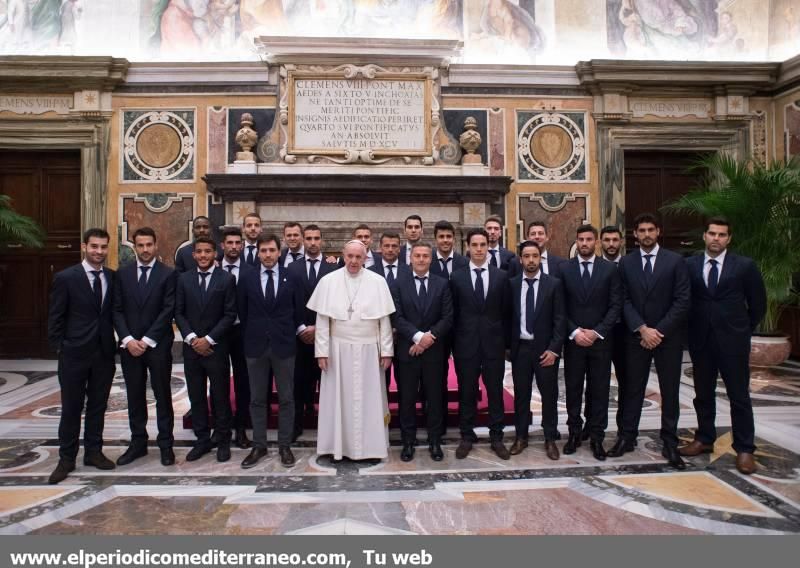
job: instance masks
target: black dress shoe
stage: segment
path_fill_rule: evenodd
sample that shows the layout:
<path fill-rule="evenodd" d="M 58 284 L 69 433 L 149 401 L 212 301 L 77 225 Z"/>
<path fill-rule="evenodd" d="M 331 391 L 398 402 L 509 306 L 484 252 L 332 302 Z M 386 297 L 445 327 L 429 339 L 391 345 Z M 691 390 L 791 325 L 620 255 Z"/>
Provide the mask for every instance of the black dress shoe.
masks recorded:
<path fill-rule="evenodd" d="M 402 461 L 407 462 L 411 461 L 413 459 L 415 451 L 415 447 L 413 442 L 405 442 L 403 445 L 400 456 Z"/>
<path fill-rule="evenodd" d="M 670 446 L 664 446 L 662 450 L 662 456 L 667 459 L 669 465 L 674 468 L 678 470 L 686 470 L 686 465 L 679 453 L 676 447 Z"/>
<path fill-rule="evenodd" d="M 516 438 L 511 447 L 509 451 L 510 455 L 517 455 L 521 453 L 524 449 L 528 447 L 528 440 L 521 438 Z"/>
<path fill-rule="evenodd" d="M 241 428 L 236 430 L 235 438 L 234 442 L 238 448 L 243 449 L 251 448 L 252 444 L 247 436 L 245 428 Z"/>
<path fill-rule="evenodd" d="M 503 460 L 509 460 L 511 455 L 510 453 L 501 440 L 496 440 L 491 442 L 491 448 L 498 457 Z"/>
<path fill-rule="evenodd" d="M 187 462 L 195 461 L 199 459 L 203 456 L 211 451 L 212 447 L 211 443 L 207 443 L 205 444 L 198 444 L 194 445 L 192 449 L 188 453 L 186 457 Z"/>
<path fill-rule="evenodd" d="M 590 429 L 587 423 L 583 428 L 580 435 L 580 440 L 582 441 L 586 441 L 590 439 Z"/>
<path fill-rule="evenodd" d="M 459 444 L 455 452 L 456 459 L 464 459 L 468 456 L 471 451 L 473 443 L 470 440 L 462 439 Z"/>
<path fill-rule="evenodd" d="M 217 448 L 216 457 L 218 462 L 226 462 L 230 460 L 231 456 L 231 451 L 229 443 L 220 443 Z"/>
<path fill-rule="evenodd" d="M 131 444 L 122 455 L 119 456 L 116 463 L 120 466 L 128 465 L 138 458 L 146 456 L 148 452 L 147 444 L 141 445 L 139 444 L 135 445 Z"/>
<path fill-rule="evenodd" d="M 626 453 L 634 451 L 634 443 L 627 441 L 622 438 L 617 438 L 617 439 L 611 449 L 607 453 L 607 457 L 622 457 Z"/>
<path fill-rule="evenodd" d="M 555 441 L 550 441 L 545 441 L 545 452 L 548 458 L 555 461 L 560 459 L 558 448 Z"/>
<path fill-rule="evenodd" d="M 71 472 L 75 470 L 75 462 L 62 459 L 60 459 L 56 467 L 47 480 L 49 484 L 57 484 L 64 480 L 68 475 Z"/>
<path fill-rule="evenodd" d="M 285 467 L 292 467 L 296 462 L 295 458 L 289 446 L 280 446 L 279 449 L 279 453 L 281 464 Z"/>
<path fill-rule="evenodd" d="M 170 466 L 175 464 L 175 456 L 174 452 L 172 448 L 162 448 L 160 451 L 160 461 L 163 466 Z"/>
<path fill-rule="evenodd" d="M 581 435 L 578 433 L 570 433 L 568 439 L 568 440 L 564 446 L 563 451 L 565 455 L 573 454 L 576 452 L 577 448 L 581 446 Z"/>
<path fill-rule="evenodd" d="M 93 451 L 95 452 L 88 453 L 84 455 L 84 465 L 95 467 L 102 470 L 113 470 L 117 466 L 100 451 Z"/>
<path fill-rule="evenodd" d="M 241 466 L 244 469 L 248 469 L 253 467 L 261 460 L 269 454 L 267 448 L 253 447 L 253 448 L 247 457 L 242 461 Z"/>
<path fill-rule="evenodd" d="M 590 443 L 590 447 L 593 455 L 596 460 L 601 461 L 605 461 L 607 457 L 607 454 L 603 446 L 602 442 L 592 440 Z"/>
<path fill-rule="evenodd" d="M 430 443 L 429 448 L 430 455 L 432 460 L 437 461 L 442 461 L 444 455 L 439 441 L 434 441 Z"/>

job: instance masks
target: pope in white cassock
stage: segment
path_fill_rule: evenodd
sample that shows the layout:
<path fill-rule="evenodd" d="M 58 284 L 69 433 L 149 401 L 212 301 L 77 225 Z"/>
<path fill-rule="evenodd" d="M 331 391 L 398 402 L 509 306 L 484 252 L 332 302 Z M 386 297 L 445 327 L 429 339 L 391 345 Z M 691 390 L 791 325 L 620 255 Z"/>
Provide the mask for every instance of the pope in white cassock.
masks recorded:
<path fill-rule="evenodd" d="M 354 460 L 388 457 L 388 421 L 389 416 L 384 371 L 391 364 L 393 353 L 393 339 L 390 315 L 396 310 L 386 280 L 376 273 L 363 269 L 367 251 L 361 241 L 350 241 L 343 247 L 344 268 L 330 273 L 320 280 L 307 306 L 317 313 L 315 343 L 315 355 L 322 371 L 320 389 L 317 441 L 317 453 L 321 455 L 332 454 L 338 461 L 344 456 Z"/>

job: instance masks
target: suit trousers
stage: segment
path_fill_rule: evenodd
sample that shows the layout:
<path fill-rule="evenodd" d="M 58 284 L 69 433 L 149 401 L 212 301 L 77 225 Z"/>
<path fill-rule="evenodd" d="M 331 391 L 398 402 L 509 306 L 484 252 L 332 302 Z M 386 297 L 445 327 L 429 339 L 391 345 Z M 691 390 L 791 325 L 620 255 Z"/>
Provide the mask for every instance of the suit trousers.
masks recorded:
<path fill-rule="evenodd" d="M 565 346 L 564 360 L 565 374 L 566 402 L 568 415 L 567 423 L 570 434 L 580 434 L 582 428 L 581 409 L 585 381 L 587 406 L 588 410 L 587 425 L 590 431 L 591 439 L 597 442 L 603 441 L 608 423 L 608 405 L 612 356 L 612 346 L 606 341 L 598 339 L 591 347 L 582 347 L 570 340 Z"/>
<path fill-rule="evenodd" d="M 270 378 L 274 376 L 279 401 L 278 420 L 278 444 L 282 447 L 288 447 L 291 442 L 294 427 L 296 406 L 294 396 L 295 356 L 277 357 L 269 346 L 259 358 L 247 358 L 247 363 L 250 380 L 250 391 L 251 395 L 250 410 L 253 427 L 253 443 L 255 447 L 267 449 L 267 435 L 268 397 L 271 386 Z"/>
<path fill-rule="evenodd" d="M 504 408 L 503 401 L 503 379 L 505 367 L 504 359 L 501 352 L 497 357 L 485 354 L 480 349 L 476 352 L 466 355 L 456 356 L 455 363 L 459 388 L 459 426 L 462 439 L 477 442 L 477 436 L 474 431 L 477 415 L 477 402 L 479 391 L 479 379 L 482 378 L 488 401 L 490 440 L 499 442 L 503 437 Z"/>
<path fill-rule="evenodd" d="M 115 372 L 114 357 L 104 354 L 98 342 L 97 348 L 90 354 L 70 354 L 68 350 L 60 352 L 58 362 L 58 375 L 61 394 L 61 414 L 58 431 L 59 443 L 59 458 L 74 463 L 78 452 L 81 418 L 85 403 L 84 449 L 86 453 L 102 451 L 103 441 L 104 418 L 111 386 Z"/>
<path fill-rule="evenodd" d="M 237 429 L 243 429 L 247 428 L 250 422 L 250 384 L 248 376 L 248 367 L 244 351 L 242 332 L 242 327 L 240 323 L 231 327 L 228 336 L 230 359 L 233 373 L 236 410 L 233 420 L 233 427 Z"/>
<path fill-rule="evenodd" d="M 691 352 L 693 367 L 695 397 L 693 402 L 698 418 L 698 428 L 695 437 L 704 444 L 713 444 L 716 439 L 715 419 L 716 413 L 716 390 L 718 374 L 721 375 L 729 401 L 733 436 L 733 447 L 736 452 L 754 453 L 755 449 L 754 419 L 750 393 L 749 350 L 738 350 L 724 349 L 714 331 L 710 330 L 703 349 Z"/>
<path fill-rule="evenodd" d="M 294 428 L 300 431 L 303 427 L 303 421 L 305 413 L 313 414 L 315 397 L 321 376 L 321 372 L 314 354 L 314 345 L 308 345 L 297 339 L 295 362 L 293 374 L 294 380 Z"/>
<path fill-rule="evenodd" d="M 426 424 L 429 442 L 440 439 L 443 428 L 442 424 L 443 420 L 441 399 L 442 393 L 441 385 L 442 357 L 441 349 L 433 352 L 429 351 L 409 360 L 395 360 L 396 381 L 398 386 L 399 404 L 399 415 L 401 434 L 403 442 L 414 442 L 416 438 L 416 406 L 419 391 L 423 390 L 425 394 L 426 405 Z"/>
<path fill-rule="evenodd" d="M 131 431 L 131 443 L 145 445 L 148 439 L 147 426 L 148 417 L 147 386 L 148 371 L 150 376 L 150 383 L 156 403 L 156 412 L 158 433 L 157 438 L 158 447 L 164 449 L 173 447 L 174 412 L 173 408 L 171 386 L 172 356 L 171 350 L 172 342 L 166 338 L 154 349 L 148 348 L 140 357 L 134 357 L 125 348 L 120 351 L 121 364 L 127 392 L 129 423 Z"/>
<path fill-rule="evenodd" d="M 655 363 L 661 397 L 661 425 L 660 436 L 665 446 L 678 447 L 677 428 L 679 416 L 679 391 L 682 357 L 682 343 L 679 337 L 665 339 L 659 346 L 651 351 L 640 346 L 638 335 L 627 340 L 627 370 L 625 394 L 625 402 L 622 421 L 621 438 L 633 443 L 638 436 L 638 429 L 649 376 L 651 363 Z"/>
<path fill-rule="evenodd" d="M 627 342 L 631 334 L 628 330 L 624 322 L 618 322 L 613 329 L 613 335 L 611 361 L 612 361 L 617 384 L 617 402 L 616 419 L 617 431 L 622 432 L 622 419 L 624 404 L 624 399 L 626 380 L 626 356 Z M 588 427 L 592 413 L 592 402 L 590 393 L 587 389 L 585 398 L 584 417 L 585 428 Z"/>
<path fill-rule="evenodd" d="M 546 441 L 553 441 L 559 439 L 557 402 L 558 396 L 558 359 L 552 366 L 542 367 L 532 348 L 532 342 L 521 340 L 517 353 L 512 362 L 512 373 L 514 388 L 515 425 L 516 437 L 527 440 L 531 421 L 531 411 L 530 407 L 533 381 L 535 376 L 542 403 L 542 426 Z"/>
<path fill-rule="evenodd" d="M 214 417 L 215 440 L 220 444 L 229 444 L 231 432 L 232 414 L 230 402 L 230 369 L 228 361 L 228 350 L 217 345 L 215 353 L 207 357 L 195 358 L 188 358 L 184 355 L 184 366 L 187 386 L 190 402 L 193 428 L 198 444 L 211 444 L 207 392 L 207 379 L 210 384 L 210 388 Z"/>

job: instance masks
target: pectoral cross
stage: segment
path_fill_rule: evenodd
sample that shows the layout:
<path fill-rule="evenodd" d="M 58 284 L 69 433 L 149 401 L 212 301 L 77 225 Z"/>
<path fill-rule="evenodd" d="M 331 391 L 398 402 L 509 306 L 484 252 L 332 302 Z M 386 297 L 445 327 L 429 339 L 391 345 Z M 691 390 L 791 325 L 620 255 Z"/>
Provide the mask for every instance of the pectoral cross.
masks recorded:
<path fill-rule="evenodd" d="M 351 304 L 347 309 L 348 315 L 348 320 L 350 320 L 354 310 Z"/>

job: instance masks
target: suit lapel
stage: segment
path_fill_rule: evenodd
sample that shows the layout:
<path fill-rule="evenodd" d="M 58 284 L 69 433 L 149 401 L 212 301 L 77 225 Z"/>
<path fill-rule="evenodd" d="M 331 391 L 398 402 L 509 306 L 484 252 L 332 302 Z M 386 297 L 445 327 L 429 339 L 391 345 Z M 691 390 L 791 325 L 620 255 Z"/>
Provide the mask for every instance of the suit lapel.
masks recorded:
<path fill-rule="evenodd" d="M 141 292 L 140 303 L 141 306 L 144 306 L 153 288 L 155 283 L 155 279 L 161 275 L 161 270 L 160 263 L 156 261 L 150 271 L 150 273 L 143 291 Z M 138 278 L 135 278 L 137 287 L 138 289 Z"/>
<path fill-rule="evenodd" d="M 720 287 L 726 284 L 731 276 L 734 274 L 736 265 L 736 257 L 728 252 L 725 256 L 724 262 L 718 276 L 717 293 L 719 293 Z"/>
<path fill-rule="evenodd" d="M 535 299 L 534 316 L 534 323 L 538 317 L 544 302 L 543 303 L 544 295 L 549 291 L 550 281 L 549 276 L 540 276 L 539 280 L 539 284 Z"/>
<path fill-rule="evenodd" d="M 109 307 L 111 301 L 112 289 L 112 274 L 109 268 L 103 267 L 102 271 L 105 278 L 106 284 L 106 291 L 102 301 L 101 312 L 105 310 Z"/>
<path fill-rule="evenodd" d="M 599 259 L 599 257 L 595 257 L 593 263 L 593 268 L 591 272 L 590 278 L 589 287 L 585 295 L 585 300 L 588 302 L 592 295 L 597 282 L 600 278 L 600 272 L 603 270 L 602 263 Z"/>
<path fill-rule="evenodd" d="M 664 263 L 665 261 L 663 253 L 662 255 L 663 248 L 659 247 L 658 253 L 655 257 L 655 261 L 653 265 L 653 273 L 650 281 L 650 285 L 648 291 L 653 289 L 664 272 Z"/>
<path fill-rule="evenodd" d="M 76 266 L 75 275 L 79 278 L 80 286 L 79 286 L 84 292 L 93 306 L 99 311 L 101 311 L 97 305 L 92 286 L 91 278 L 85 270 L 82 263 Z"/>

